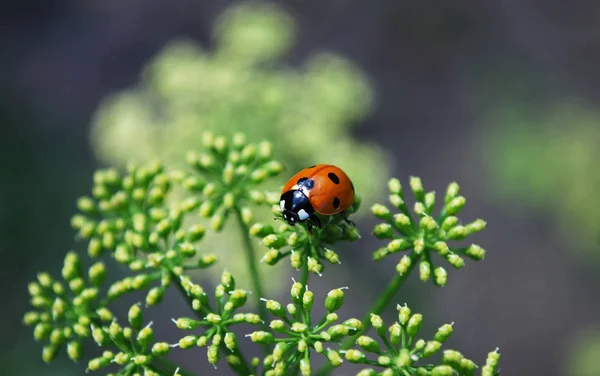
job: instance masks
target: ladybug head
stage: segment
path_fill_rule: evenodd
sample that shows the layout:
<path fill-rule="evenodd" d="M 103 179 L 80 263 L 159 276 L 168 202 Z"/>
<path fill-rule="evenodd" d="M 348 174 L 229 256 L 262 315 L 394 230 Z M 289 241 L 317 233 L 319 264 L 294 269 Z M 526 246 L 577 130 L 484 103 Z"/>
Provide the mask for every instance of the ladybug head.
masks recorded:
<path fill-rule="evenodd" d="M 283 218 L 292 226 L 298 223 L 303 222 L 314 216 L 314 210 L 309 200 L 300 190 L 291 190 L 282 194 L 280 200 L 280 207 Z"/>

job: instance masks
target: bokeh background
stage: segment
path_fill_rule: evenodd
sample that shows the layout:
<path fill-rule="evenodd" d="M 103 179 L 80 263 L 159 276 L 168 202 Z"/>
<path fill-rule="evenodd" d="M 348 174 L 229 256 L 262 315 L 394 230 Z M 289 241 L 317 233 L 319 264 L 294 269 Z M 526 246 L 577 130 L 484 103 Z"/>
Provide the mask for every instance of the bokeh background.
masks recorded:
<path fill-rule="evenodd" d="M 84 362 L 76 366 L 62 357 L 49 368 L 41 360 L 40 349 L 20 320 L 28 308 L 27 282 L 42 268 L 57 274 L 67 249 L 85 250 L 76 242 L 69 221 L 77 198 L 90 190 L 94 168 L 158 158 L 172 165 L 190 148 L 198 147 L 204 129 L 232 135 L 236 131 L 245 131 L 251 140 L 271 139 L 289 172 L 317 162 L 333 162 L 347 170 L 367 203 L 356 220 L 364 235 L 376 222 L 368 215 L 367 204 L 385 200 L 385 181 L 393 175 L 407 183 L 409 175 L 422 177 L 426 189 L 442 192 L 447 183 L 456 179 L 469 203 L 462 216 L 466 220 L 484 217 L 489 227 L 474 240 L 489 251 L 485 261 L 451 273 L 444 289 L 421 284 L 414 275 L 397 298 L 425 313 L 425 329 L 432 333 L 443 322 L 455 321 L 455 334 L 448 344 L 481 363 L 497 345 L 502 353 L 503 375 L 600 375 L 600 2 L 577 0 L 569 3 L 532 0 L 481 2 L 469 0 L 446 2 L 422 1 L 281 0 L 255 6 L 223 0 L 27 1 L 4 3 L 0 12 L 0 367 L 5 375 L 84 375 Z M 360 316 L 394 271 L 389 265 L 369 263 L 370 253 L 381 244 L 367 235 L 342 252 L 343 265 L 310 284 L 324 295 L 332 287 L 351 286 L 343 314 Z M 168 320 L 187 310 L 176 294 L 168 296 L 168 306 L 152 314 L 166 322 L 161 334 L 176 340 Z M 199 374 L 211 374 L 202 358 L 205 356 L 179 351 L 174 358 Z M 285 297 L 277 282 L 269 284 L 272 297 Z M 288 279 L 289 267 L 276 275 Z"/>

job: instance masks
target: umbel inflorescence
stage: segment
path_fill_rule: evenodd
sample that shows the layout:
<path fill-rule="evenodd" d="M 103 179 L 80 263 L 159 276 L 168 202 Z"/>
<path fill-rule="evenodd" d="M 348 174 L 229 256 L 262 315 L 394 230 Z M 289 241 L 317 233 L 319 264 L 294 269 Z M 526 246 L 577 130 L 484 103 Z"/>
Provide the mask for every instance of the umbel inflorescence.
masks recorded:
<path fill-rule="evenodd" d="M 339 287 L 320 297 L 308 288 L 309 278 L 326 278 L 325 264 L 332 267 L 342 262 L 344 242 L 360 240 L 359 229 L 339 215 L 322 218 L 323 227 L 309 230 L 302 224 L 290 225 L 280 220 L 279 195 L 265 190 L 262 183 L 283 171 L 283 166 L 272 158 L 270 143 L 249 144 L 241 133 L 228 138 L 207 133 L 204 137 L 204 149 L 187 153 L 186 168 L 169 168 L 157 162 L 128 167 L 125 172 L 106 168 L 95 172 L 91 195 L 78 199 L 78 211 L 71 223 L 88 254 L 69 250 L 59 277 L 43 271 L 28 287 L 32 308 L 22 321 L 33 328 L 34 340 L 42 342 L 42 359 L 50 364 L 63 350 L 75 363 L 85 359 L 86 372 L 97 371 L 114 375 L 193 375 L 167 358 L 172 351 L 203 352 L 207 362 L 216 368 L 223 363 L 240 375 L 325 375 L 349 362 L 364 366 L 358 375 L 473 375 L 478 372 L 486 376 L 499 375 L 498 350 L 490 352 L 485 364 L 479 366 L 456 350 L 442 348 L 454 330 L 454 323 L 442 325 L 432 338 L 421 338 L 420 330 L 424 315 L 412 312 L 406 304 L 397 305 L 398 321 L 385 324 L 380 316 L 416 265 L 423 281 L 433 280 L 440 287 L 447 283 L 447 271 L 435 261 L 435 254 L 457 269 L 465 267 L 465 258 L 482 261 L 486 252 L 479 246 L 453 244 L 486 227 L 483 219 L 464 224 L 456 216 L 465 203 L 456 183 L 449 184 L 440 212 L 434 215 L 435 193 L 425 193 L 420 178 L 412 177 L 409 184 L 416 200 L 412 211 L 407 207 L 403 187 L 397 179 L 389 180 L 390 201 L 397 213 L 378 203 L 372 207 L 373 214 L 384 222 L 375 226 L 372 234 L 388 243 L 373 253 L 374 262 L 402 253 L 395 263 L 397 274 L 362 318 L 345 317 L 342 308 L 349 287 Z M 244 250 L 252 287 L 239 286 L 227 266 L 227 260 L 219 260 L 219 249 L 208 249 L 202 244 L 207 231 L 226 237 L 225 222 L 232 220 L 244 238 Z M 265 248 L 261 261 L 265 269 L 287 257 L 300 276 L 293 281 L 287 302 L 264 297 L 254 242 Z M 165 317 L 162 323 L 147 322 L 145 312 L 162 303 L 165 292 L 173 287 L 190 307 L 191 316 Z M 195 281 L 202 269 L 219 267 L 222 277 L 211 289 Z M 181 338 L 173 344 L 156 337 L 152 325 L 169 323 Z M 126 312 L 113 312 L 115 302 L 135 292 L 143 293 L 143 300 L 130 305 Z M 128 276 L 112 279 L 104 263 L 116 263 Z M 266 222 L 255 222 L 257 210 L 270 210 L 277 218 Z M 251 346 L 260 346 L 263 356 L 248 359 L 243 351 Z M 96 343 L 97 351 L 85 355 L 86 343 Z M 359 197 L 345 215 L 360 209 Z M 325 313 L 316 316 L 313 310 L 318 304 Z M 325 365 L 316 370 L 315 360 L 319 357 Z M 249 299 L 255 303 L 246 308 Z"/>

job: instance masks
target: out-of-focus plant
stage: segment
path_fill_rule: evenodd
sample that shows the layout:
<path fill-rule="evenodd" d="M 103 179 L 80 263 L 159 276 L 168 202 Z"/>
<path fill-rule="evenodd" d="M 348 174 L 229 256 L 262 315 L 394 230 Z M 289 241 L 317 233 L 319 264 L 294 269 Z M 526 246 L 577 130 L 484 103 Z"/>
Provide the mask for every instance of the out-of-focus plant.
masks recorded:
<path fill-rule="evenodd" d="M 568 344 L 564 367 L 564 374 L 583 376 L 594 376 L 600 374 L 600 327 L 587 327 L 572 340 Z"/>
<path fill-rule="evenodd" d="M 578 104 L 566 103 L 536 114 L 517 107 L 492 114 L 489 122 L 495 125 L 481 144 L 480 148 L 487 159 L 488 170 L 491 181 L 490 186 L 499 197 L 545 210 L 552 208 L 548 213 L 554 218 L 557 232 L 569 239 L 569 250 L 581 251 L 586 260 L 594 259 L 600 263 L 600 201 L 592 199 L 600 190 L 600 171 L 596 167 L 600 162 L 600 126 L 600 114 Z"/>
<path fill-rule="evenodd" d="M 75 251 L 67 252 L 59 279 L 43 271 L 28 287 L 32 309 L 23 316 L 24 324 L 32 327 L 34 339 L 43 343 L 42 358 L 50 364 L 63 350 L 74 362 L 82 360 L 87 343 L 95 342 L 101 349 L 87 362 L 87 371 L 107 372 L 108 367 L 117 369 L 110 375 L 183 376 L 192 375 L 166 358 L 171 351 L 203 351 L 209 364 L 216 366 L 223 361 L 238 375 L 266 376 L 328 374 L 345 361 L 366 365 L 359 375 L 413 375 L 450 376 L 474 374 L 477 365 L 456 350 L 444 350 L 441 361 L 428 360 L 453 333 L 453 324 L 443 325 L 429 341 L 418 338 L 424 316 L 398 304 L 398 321 L 386 327 L 379 315 L 387 308 L 418 262 L 421 280 L 428 281 L 433 269 L 434 283 L 441 288 L 446 284 L 447 271 L 432 265 L 432 254 L 437 253 L 457 269 L 464 267 L 463 255 L 480 261 L 486 254 L 480 246 L 456 247 L 445 242 L 460 240 L 485 227 L 482 219 L 463 225 L 456 215 L 466 204 L 456 183 L 450 184 L 439 214 L 434 217 L 435 193 L 425 193 L 420 178 L 411 177 L 410 186 L 415 198 L 413 213 L 409 210 L 403 188 L 398 178 L 389 180 L 389 202 L 401 212 L 394 214 L 382 204 L 372 205 L 372 213 L 385 222 L 374 227 L 373 234 L 382 239 L 392 239 L 386 246 L 375 251 L 373 257 L 377 261 L 401 251 L 406 254 L 395 267 L 398 273 L 361 318 L 339 319 L 338 314 L 344 303 L 347 287 L 334 288 L 322 300 L 326 313 L 317 317 L 312 310 L 317 300 L 308 286 L 311 276 L 325 274 L 322 259 L 337 267 L 344 252 L 335 252 L 346 241 L 357 242 L 360 238 L 359 229 L 346 216 L 357 212 L 362 201 L 357 198 L 348 212 L 329 217 L 322 227 L 309 230 L 303 222 L 293 226 L 283 221 L 256 222 L 260 207 L 283 220 L 278 196 L 265 191 L 261 183 L 283 171 L 282 163 L 272 159 L 270 143 L 248 143 L 244 135 L 237 134 L 229 138 L 206 133 L 203 138 L 205 149 L 187 152 L 186 167 L 166 167 L 159 163 L 129 165 L 125 174 L 116 169 L 99 170 L 95 175 L 92 195 L 78 200 L 79 214 L 74 216 L 71 224 L 86 245 L 89 264 Z M 222 259 L 222 243 L 216 247 L 205 242 L 205 233 L 211 230 L 220 238 L 224 237 L 222 229 L 228 221 L 241 230 L 245 266 L 249 271 L 252 290 L 241 287 L 227 267 L 233 261 L 226 258 L 213 294 L 195 281 L 193 273 L 214 269 Z M 151 323 L 144 320 L 145 312 L 160 304 L 167 289 L 176 289 L 191 309 L 191 317 L 171 318 L 182 334 L 176 344 L 170 344 L 156 336 Z M 271 284 L 280 284 L 278 274 L 259 272 L 252 236 L 262 238 L 262 245 L 268 249 L 264 257 L 269 268 L 288 255 L 293 268 L 301 273 L 290 289 L 291 302 L 286 305 L 268 298 L 263 288 L 263 278 Z M 114 303 L 135 292 L 145 293 L 145 304 L 135 303 L 125 312 L 114 312 Z M 481 376 L 498 376 L 500 355 L 497 350 L 489 353 L 485 365 L 481 366 Z M 248 360 L 242 351 L 241 341 L 250 341 L 261 348 L 263 356 Z M 113 280 L 104 263 L 113 261 L 128 272 L 128 277 Z M 319 355 L 328 360 L 321 369 L 313 372 L 313 359 Z M 250 324 L 256 327 L 251 333 L 239 333 L 241 324 Z M 171 197 L 177 187 L 188 193 L 183 197 Z M 244 308 L 249 300 L 254 301 L 258 313 Z M 373 327 L 381 342 L 367 334 Z"/>
<path fill-rule="evenodd" d="M 290 67 L 282 62 L 282 58 L 293 45 L 296 29 L 293 19 L 278 6 L 258 3 L 246 3 L 229 8 L 219 17 L 214 29 L 214 48 L 208 50 L 189 40 L 180 40 L 169 44 L 145 67 L 139 85 L 110 97 L 99 109 L 93 127 L 93 145 L 100 159 L 112 165 L 123 166 L 128 162 L 142 162 L 157 158 L 174 166 L 183 161 L 186 152 L 202 144 L 202 135 L 207 129 L 228 137 L 242 130 L 251 142 L 269 139 L 289 172 L 314 164 L 326 162 L 338 165 L 350 174 L 367 203 L 376 197 L 380 185 L 373 182 L 382 181 L 388 173 L 388 163 L 382 151 L 373 144 L 357 141 L 352 134 L 352 128 L 367 116 L 372 106 L 371 86 L 364 74 L 348 60 L 332 53 L 322 52 L 311 55 L 301 67 Z M 240 240 L 236 236 L 227 238 L 231 259 L 239 259 Z M 243 282 L 247 278 L 243 265 L 232 264 L 232 270 Z M 282 185 L 285 181 L 279 177 L 269 181 L 271 189 Z M 227 226 L 224 231 L 233 231 Z"/>

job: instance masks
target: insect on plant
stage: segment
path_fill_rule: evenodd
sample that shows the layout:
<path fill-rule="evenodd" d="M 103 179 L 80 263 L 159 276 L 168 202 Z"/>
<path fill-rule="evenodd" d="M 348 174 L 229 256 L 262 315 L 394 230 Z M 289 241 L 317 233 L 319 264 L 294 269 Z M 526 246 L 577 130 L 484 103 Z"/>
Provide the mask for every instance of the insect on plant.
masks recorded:
<path fill-rule="evenodd" d="M 249 143 L 242 133 L 229 138 L 208 133 L 204 134 L 204 149 L 187 153 L 186 168 L 169 168 L 157 162 L 129 166 L 126 171 L 105 168 L 94 173 L 92 193 L 77 200 L 78 212 L 70 223 L 87 249 L 87 256 L 75 250 L 68 251 L 58 277 L 42 271 L 28 286 L 32 309 L 24 315 L 23 323 L 32 327 L 34 339 L 42 343 L 42 359 L 50 364 L 63 350 L 73 362 L 82 361 L 84 344 L 95 342 L 98 347 L 86 361 L 86 371 L 114 375 L 194 375 L 167 358 L 172 351 L 202 351 L 210 365 L 228 365 L 237 375 L 327 375 L 346 362 L 362 365 L 358 375 L 420 375 L 443 376 L 480 374 L 484 376 L 499 375 L 499 350 L 490 351 L 484 364 L 479 366 L 458 351 L 442 348 L 454 330 L 454 323 L 441 325 L 432 339 L 423 338 L 420 331 L 424 317 L 405 304 L 393 304 L 396 294 L 415 269 L 423 282 L 431 281 L 440 288 L 447 283 L 448 273 L 441 260 L 458 270 L 466 266 L 466 260 L 483 261 L 486 251 L 477 244 L 459 244 L 470 235 L 486 228 L 481 218 L 464 224 L 457 216 L 466 203 L 456 183 L 451 183 L 440 201 L 433 191 L 426 192 L 419 177 L 411 177 L 408 184 L 416 202 L 411 210 L 405 200 L 405 187 L 395 178 L 388 181 L 390 207 L 379 203 L 371 207 L 372 214 L 381 221 L 371 233 L 385 243 L 372 253 L 374 263 L 388 258 L 395 266 L 395 276 L 361 318 L 343 317 L 344 299 L 352 290 L 337 287 L 321 298 L 308 289 L 308 280 L 316 274 L 326 279 L 325 264 L 334 267 L 342 261 L 337 249 L 360 238 L 359 230 L 348 217 L 360 209 L 361 200 L 348 176 L 338 167 L 322 164 L 306 168 L 290 178 L 280 194 L 262 189 L 262 183 L 284 171 L 282 164 L 273 159 L 270 142 Z M 241 287 L 227 268 L 227 260 L 219 260 L 219 249 L 202 247 L 206 232 L 221 233 L 228 220 L 234 223 L 242 236 L 251 287 Z M 177 290 L 194 314 L 172 319 L 181 336 L 177 343 L 168 343 L 158 337 L 144 317 L 146 312 L 161 304 L 167 288 Z M 299 275 L 291 285 L 287 303 L 265 297 L 256 249 L 257 239 L 265 250 L 261 261 L 267 268 L 287 258 Z M 220 268 L 222 273 L 212 292 L 193 280 L 192 274 L 207 268 Z M 114 312 L 115 302 L 134 292 L 144 292 L 144 302 L 132 304 L 126 312 Z M 106 262 L 118 264 L 129 276 L 116 280 L 107 273 Z M 396 321 L 385 324 L 380 314 L 392 304 L 398 312 Z M 262 348 L 262 355 L 248 360 L 242 350 L 254 345 Z M 268 207 L 279 220 L 256 221 L 258 213 L 268 214 Z M 325 307 L 325 314 L 317 317 L 312 309 L 317 301 Z M 325 366 L 313 370 L 314 358 L 322 357 Z M 255 302 L 256 313 L 245 307 L 249 298 Z M 240 332 L 242 324 L 255 326 L 253 331 Z M 431 358 L 441 352 L 441 358 Z"/>

